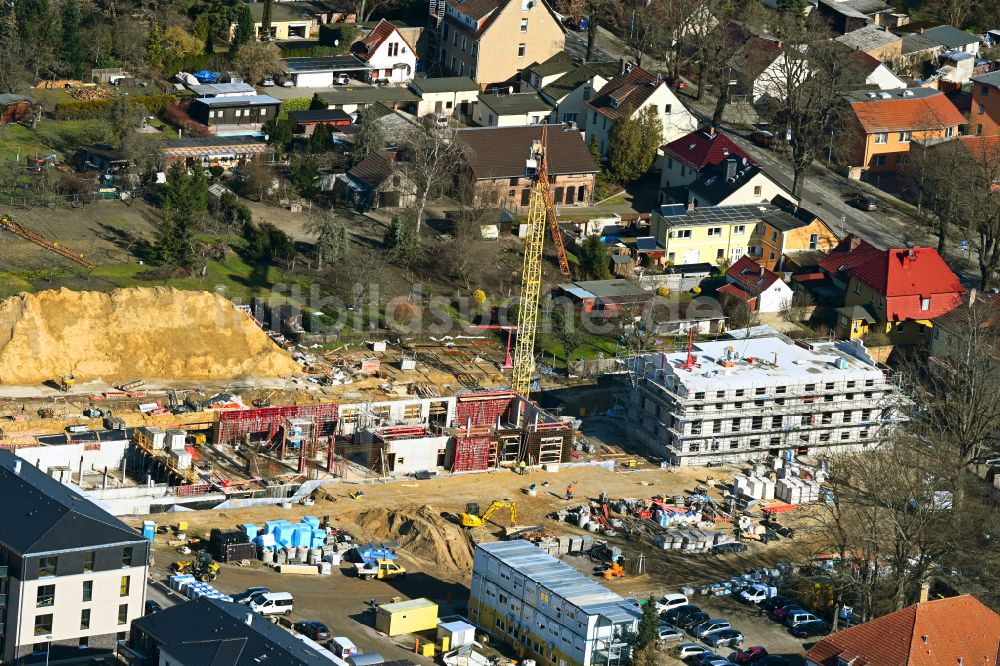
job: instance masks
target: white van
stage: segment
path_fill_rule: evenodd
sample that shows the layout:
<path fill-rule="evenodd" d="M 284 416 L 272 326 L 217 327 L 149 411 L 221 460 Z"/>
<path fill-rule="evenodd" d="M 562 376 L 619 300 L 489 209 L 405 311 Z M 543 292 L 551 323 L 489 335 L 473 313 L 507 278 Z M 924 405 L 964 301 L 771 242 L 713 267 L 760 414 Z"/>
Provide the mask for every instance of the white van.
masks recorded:
<path fill-rule="evenodd" d="M 327 648 L 331 651 L 338 657 L 342 659 L 347 659 L 359 653 L 358 648 L 349 638 L 341 636 L 334 636 L 327 643 Z"/>
<path fill-rule="evenodd" d="M 799 609 L 788 613 L 785 619 L 785 624 L 790 627 L 793 627 L 801 623 L 814 621 L 819 619 L 817 616 L 804 610 Z"/>
<path fill-rule="evenodd" d="M 672 609 L 689 603 L 687 596 L 683 594 L 675 593 L 665 595 L 655 602 L 656 610 L 660 613 L 662 613 Z"/>
<path fill-rule="evenodd" d="M 293 598 L 291 594 L 286 592 L 268 592 L 259 594 L 252 599 L 249 604 L 250 610 L 261 615 L 267 616 L 280 615 L 290 615 L 293 609 Z"/>

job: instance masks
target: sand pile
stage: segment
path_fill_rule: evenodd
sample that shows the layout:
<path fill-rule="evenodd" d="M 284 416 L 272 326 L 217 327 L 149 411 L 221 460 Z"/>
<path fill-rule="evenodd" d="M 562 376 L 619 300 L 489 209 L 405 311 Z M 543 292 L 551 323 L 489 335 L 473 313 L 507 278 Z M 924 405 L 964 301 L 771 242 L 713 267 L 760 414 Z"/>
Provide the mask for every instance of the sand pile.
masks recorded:
<path fill-rule="evenodd" d="M 473 554 L 471 541 L 463 529 L 442 517 L 439 512 L 429 505 L 424 505 L 415 510 L 377 508 L 362 512 L 356 518 L 358 526 L 373 540 L 395 540 L 401 545 L 407 554 L 451 571 L 469 574 L 473 564 Z"/>
<path fill-rule="evenodd" d="M 19 295 L 0 301 L 0 384 L 36 384 L 73 373 L 79 381 L 99 380 L 112 381 L 145 378 L 201 380 L 285 376 L 300 372 L 299 365 L 240 310 L 217 294 L 160 287 L 115 290 L 109 293 L 62 290 Z"/>

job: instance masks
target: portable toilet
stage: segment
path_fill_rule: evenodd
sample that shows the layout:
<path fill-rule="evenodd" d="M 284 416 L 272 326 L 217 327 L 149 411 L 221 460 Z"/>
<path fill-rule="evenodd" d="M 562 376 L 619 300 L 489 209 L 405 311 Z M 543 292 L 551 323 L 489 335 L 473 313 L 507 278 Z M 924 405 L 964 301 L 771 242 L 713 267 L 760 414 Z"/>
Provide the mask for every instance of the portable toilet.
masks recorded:
<path fill-rule="evenodd" d="M 142 532 L 144 538 L 151 542 L 153 542 L 155 538 L 156 526 L 156 521 L 146 520 L 148 521 L 143 521 Z"/>

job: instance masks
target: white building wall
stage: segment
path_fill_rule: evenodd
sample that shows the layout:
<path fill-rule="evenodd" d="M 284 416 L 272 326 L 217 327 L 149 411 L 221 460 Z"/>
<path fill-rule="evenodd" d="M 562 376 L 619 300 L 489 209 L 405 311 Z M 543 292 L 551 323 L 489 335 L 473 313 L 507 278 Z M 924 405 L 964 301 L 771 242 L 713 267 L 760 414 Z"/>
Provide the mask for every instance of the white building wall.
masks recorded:
<path fill-rule="evenodd" d="M 668 143 L 697 129 L 697 120 L 680 101 L 667 84 L 661 84 L 653 94 L 634 111 L 638 113 L 649 106 L 655 106 L 662 125 L 663 133 L 663 144 Z M 589 146 L 593 136 L 597 137 L 602 156 L 606 156 L 610 131 L 615 122 L 587 107 L 586 140 Z"/>
<path fill-rule="evenodd" d="M 416 56 L 398 31 L 394 31 L 390 37 L 383 41 L 369 59 L 368 64 L 374 69 L 373 78 L 380 79 L 388 79 L 396 84 L 412 80 L 416 65 Z M 404 64 L 405 68 L 395 68 L 399 64 Z M 393 51 L 398 55 L 389 55 Z"/>
<path fill-rule="evenodd" d="M 440 436 L 409 439 L 394 440 L 387 443 L 386 452 L 386 457 L 393 472 L 397 474 L 408 474 L 425 470 L 431 470 L 439 468 L 438 461 L 439 451 L 446 451 L 449 436 Z"/>
<path fill-rule="evenodd" d="M 17 447 L 14 451 L 16 455 L 50 475 L 52 467 L 67 467 L 74 476 L 78 471 L 82 459 L 84 472 L 101 471 L 106 467 L 113 471 L 121 466 L 121 462 L 128 447 L 128 440 L 102 441 L 97 449 L 86 450 L 84 443 L 78 443 L 59 445 L 46 445 Z"/>
<path fill-rule="evenodd" d="M 294 75 L 294 82 L 296 87 L 306 87 L 327 88 L 332 87 L 334 74 L 331 70 L 327 72 L 305 72 Z"/>
<path fill-rule="evenodd" d="M 897 89 L 906 87 L 906 83 L 892 72 L 885 64 L 880 64 L 866 79 L 867 85 L 874 85 L 883 90 Z"/>
<path fill-rule="evenodd" d="M 796 204 L 798 199 L 762 172 L 758 172 L 740 188 L 729 196 L 713 204 L 721 206 L 726 205 L 747 205 L 770 202 L 777 196 L 781 196 Z M 708 202 L 700 201 L 695 205 L 700 206 L 708 205 Z M 691 196 L 688 201 L 692 201 L 696 198 Z"/>
<path fill-rule="evenodd" d="M 792 290 L 785 282 L 778 280 L 762 293 L 758 300 L 760 313 L 776 313 L 780 311 L 786 302 L 790 301 L 792 294 Z"/>
<path fill-rule="evenodd" d="M 592 80 L 580 85 L 560 100 L 551 99 L 544 95 L 545 100 L 557 107 L 553 113 L 553 120 L 557 122 L 576 122 L 579 129 L 583 131 L 586 126 L 586 118 L 589 108 L 586 101 L 594 96 L 595 92 L 604 86 L 609 81 L 602 76 L 595 76 Z"/>
<path fill-rule="evenodd" d="M 474 112 L 474 106 L 480 91 L 466 91 L 439 93 L 422 93 L 417 105 L 417 116 L 421 117 L 434 113 L 440 113 L 449 117 L 459 113 L 462 103 L 466 103 L 470 113 Z"/>

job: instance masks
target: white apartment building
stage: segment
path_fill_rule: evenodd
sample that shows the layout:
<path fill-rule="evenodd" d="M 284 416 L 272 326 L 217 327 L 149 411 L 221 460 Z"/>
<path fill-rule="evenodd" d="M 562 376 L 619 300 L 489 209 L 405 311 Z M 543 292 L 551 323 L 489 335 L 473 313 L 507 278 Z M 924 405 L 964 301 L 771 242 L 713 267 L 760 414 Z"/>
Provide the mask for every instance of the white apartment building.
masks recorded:
<path fill-rule="evenodd" d="M 694 343 L 691 352 L 641 355 L 629 362 L 637 382 L 630 401 L 630 419 L 639 440 L 677 466 L 758 459 L 792 449 L 802 456 L 823 451 L 861 450 L 874 444 L 880 435 L 904 417 L 897 408 L 903 399 L 858 340 L 823 343 L 797 343 L 781 336 Z"/>
<path fill-rule="evenodd" d="M 126 638 L 132 620 L 143 615 L 149 541 L 87 498 L 74 486 L 64 485 L 8 451 L 0 451 L 0 483 L 4 499 L 0 510 L 0 663 L 16 663 L 30 655 L 56 663 L 85 663 L 95 657 L 111 654 L 116 641 Z"/>
<path fill-rule="evenodd" d="M 532 659 L 540 666 L 618 666 L 629 662 L 629 638 L 638 626 L 641 609 L 526 540 L 482 543 L 475 548 L 469 607 L 469 620 L 515 649 L 522 660 Z"/>

